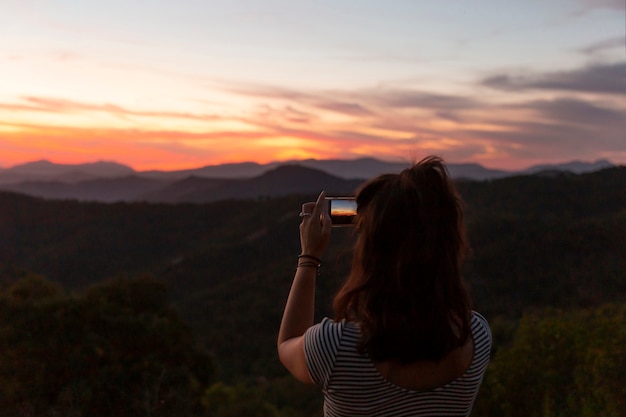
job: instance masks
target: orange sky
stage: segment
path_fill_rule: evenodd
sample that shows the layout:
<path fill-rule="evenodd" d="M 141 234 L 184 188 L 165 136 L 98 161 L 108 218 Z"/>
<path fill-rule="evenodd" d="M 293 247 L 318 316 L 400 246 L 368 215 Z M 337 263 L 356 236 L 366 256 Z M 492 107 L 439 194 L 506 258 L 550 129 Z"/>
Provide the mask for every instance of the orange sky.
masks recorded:
<path fill-rule="evenodd" d="M 385 3 L 372 1 L 308 4 L 298 2 L 280 5 L 252 0 L 209 7 L 196 2 L 160 2 L 152 8 L 115 0 L 103 4 L 89 0 L 80 3 L 9 1 L 0 17 L 0 166 L 5 167 L 44 158 L 57 163 L 77 163 L 107 160 L 126 164 L 138 170 L 170 170 L 244 161 L 267 162 L 311 158 L 315 159 L 373 157 L 394 161 L 410 160 L 434 153 L 451 162 L 476 162 L 491 168 L 520 169 L 534 164 L 606 158 L 615 163 L 626 163 L 626 68 L 623 1 L 559 0 L 552 2 L 481 2 L 479 6 L 451 0 L 454 5 L 403 1 Z"/>
<path fill-rule="evenodd" d="M 493 146 L 492 142 L 472 133 L 472 129 L 486 130 L 496 132 L 509 129 L 489 122 L 463 124 L 434 117 L 430 114 L 419 115 L 412 111 L 404 116 L 400 110 L 390 117 L 384 114 L 348 115 L 322 109 L 301 110 L 296 119 L 290 107 L 263 110 L 246 118 L 230 119 L 219 117 L 206 117 L 205 126 L 194 126 L 195 120 L 204 116 L 189 114 L 181 115 L 140 111 L 131 111 L 103 106 L 74 104 L 38 110 L 45 114 L 28 116 L 29 123 L 2 123 L 2 160 L 6 166 L 36 159 L 46 159 L 59 163 L 77 163 L 100 160 L 110 160 L 127 164 L 138 170 L 156 169 L 171 170 L 233 162 L 253 161 L 261 163 L 286 160 L 313 158 L 318 159 L 372 157 L 388 160 L 408 160 L 428 154 L 452 155 L 452 159 L 460 160 L 465 153 L 471 152 L 470 159 L 489 165 L 511 166 L 515 159 L 503 146 Z M 64 119 L 68 114 L 80 122 L 75 126 L 55 122 Z M 176 123 L 181 119 L 192 119 L 192 126 Z M 507 118 L 504 110 L 498 117 L 500 121 Z M 458 133 L 459 126 L 470 131 Z M 456 150 L 461 157 L 453 158 Z"/>

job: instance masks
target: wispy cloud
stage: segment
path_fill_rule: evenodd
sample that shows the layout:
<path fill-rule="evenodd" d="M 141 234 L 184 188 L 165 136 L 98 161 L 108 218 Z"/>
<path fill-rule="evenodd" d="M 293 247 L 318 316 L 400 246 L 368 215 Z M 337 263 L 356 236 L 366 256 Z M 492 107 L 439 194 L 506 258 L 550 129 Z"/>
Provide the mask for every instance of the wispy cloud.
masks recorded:
<path fill-rule="evenodd" d="M 598 10 L 604 10 L 613 11 L 619 13 L 626 11 L 626 3 L 622 0 L 575 0 L 572 5 L 575 9 L 570 13 L 571 16 L 578 17 L 586 15 Z"/>
<path fill-rule="evenodd" d="M 350 116 L 364 116 L 371 115 L 372 111 L 365 106 L 364 104 L 354 100 L 350 100 L 345 92 L 323 92 L 301 91 L 293 89 L 286 89 L 281 87 L 260 85 L 239 85 L 237 86 L 229 86 L 225 90 L 230 93 L 251 97 L 285 101 L 310 107 L 333 112 Z M 334 96 L 343 97 L 340 99 L 332 98 Z"/>
<path fill-rule="evenodd" d="M 379 88 L 352 90 L 314 91 L 287 89 L 280 87 L 256 85 L 257 86 L 248 85 L 239 87 L 227 88 L 227 92 L 253 97 L 291 101 L 296 102 L 351 115 L 373 115 L 370 105 L 401 108 L 456 109 L 474 107 L 479 103 L 476 99 L 468 97 L 433 93 L 409 88 L 404 89 L 392 88 Z"/>
<path fill-rule="evenodd" d="M 589 45 L 585 47 L 580 49 L 580 52 L 587 55 L 594 55 L 598 53 L 616 48 L 620 48 L 622 51 L 626 51 L 626 36 L 622 36 L 620 37 L 614 37 L 603 40 Z"/>
<path fill-rule="evenodd" d="M 609 107 L 598 103 L 572 98 L 559 98 L 552 100 L 532 100 L 502 107 L 498 112 L 482 115 L 484 126 L 499 127 L 498 129 L 460 126 L 459 131 L 454 133 L 454 137 L 471 137 L 478 143 L 481 138 L 492 147 L 517 160 L 531 160 L 540 161 L 548 155 L 557 155 L 561 160 L 599 158 L 622 158 L 626 153 L 626 142 L 623 135 L 626 129 L 625 107 Z M 523 115 L 517 118 L 513 117 L 516 113 Z"/>
<path fill-rule="evenodd" d="M 601 94 L 626 94 L 626 61 L 612 64 L 599 64 L 576 70 L 546 73 L 542 74 L 524 74 L 520 75 L 500 74 L 488 77 L 482 81 L 482 85 L 498 89 L 510 91 L 533 90 L 555 90 L 585 92 Z"/>
<path fill-rule="evenodd" d="M 626 3 L 622 0 L 577 0 L 583 7 L 591 9 L 595 8 L 599 8 L 612 9 L 620 11 L 626 10 Z"/>
<path fill-rule="evenodd" d="M 22 97 L 22 103 L 0 103 L 0 109 L 7 110 L 21 111 L 26 110 L 31 111 L 57 113 L 88 112 L 99 112 L 108 113 L 121 118 L 132 116 L 150 117 L 159 118 L 170 118 L 200 120 L 217 120 L 221 119 L 218 115 L 197 114 L 181 112 L 157 111 L 148 111 L 134 110 L 113 104 L 95 104 L 54 98 L 26 96 L 28 97 Z"/>
<path fill-rule="evenodd" d="M 374 114 L 373 112 L 361 104 L 356 102 L 346 102 L 330 100 L 328 101 L 323 101 L 316 103 L 316 107 L 338 113 L 350 116 L 369 116 Z"/>
<path fill-rule="evenodd" d="M 626 133 L 626 115 L 623 109 L 618 109 L 606 107 L 589 101 L 585 101 L 571 98 L 560 98 L 562 99 L 533 101 L 524 104 L 525 107 L 530 108 L 534 110 L 553 121 L 558 121 L 574 125 L 579 125 L 583 124 L 588 126 L 599 127 L 603 129 L 609 129 L 616 126 L 623 128 Z"/>
<path fill-rule="evenodd" d="M 289 123 L 304 124 L 311 123 L 316 117 L 311 113 L 300 110 L 291 105 L 287 105 L 281 108 L 276 108 L 268 104 L 260 106 L 258 113 L 259 116 L 266 120 L 281 120 Z"/>
<path fill-rule="evenodd" d="M 403 90 L 399 89 L 386 90 L 373 90 L 364 92 L 363 96 L 379 105 L 397 108 L 409 108 L 439 110 L 455 110 L 467 108 L 473 108 L 479 105 L 479 102 L 475 99 L 459 95 L 452 95 L 438 94 L 408 89 Z"/>

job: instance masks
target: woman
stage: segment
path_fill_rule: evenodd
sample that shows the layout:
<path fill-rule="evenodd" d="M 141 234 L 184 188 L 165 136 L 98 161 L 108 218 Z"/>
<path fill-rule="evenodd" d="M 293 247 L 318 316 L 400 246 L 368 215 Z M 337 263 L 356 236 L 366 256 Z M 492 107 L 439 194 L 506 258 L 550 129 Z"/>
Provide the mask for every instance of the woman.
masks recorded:
<path fill-rule="evenodd" d="M 324 416 L 469 416 L 489 360 L 491 336 L 486 320 L 471 309 L 469 297 L 461 277 L 461 265 L 466 249 L 461 201 L 440 158 L 429 157 L 398 174 L 385 174 L 366 182 L 357 193 L 356 239 L 351 272 L 334 299 L 335 317 L 314 325 L 314 289 L 321 258 L 330 238 L 331 222 L 325 207 L 325 195 L 323 191 L 315 203 L 305 203 L 302 207 L 300 231 L 301 253 L 279 332 L 278 349 L 280 360 L 299 381 L 321 385 L 325 396 Z"/>

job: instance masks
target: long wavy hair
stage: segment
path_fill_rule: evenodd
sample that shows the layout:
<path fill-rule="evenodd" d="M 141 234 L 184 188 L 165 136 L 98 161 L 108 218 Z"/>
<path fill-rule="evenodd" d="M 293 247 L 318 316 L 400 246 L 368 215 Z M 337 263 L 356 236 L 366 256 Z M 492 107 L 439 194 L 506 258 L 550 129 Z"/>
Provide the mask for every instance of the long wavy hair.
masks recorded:
<path fill-rule="evenodd" d="M 365 183 L 357 192 L 356 240 L 351 270 L 346 281 L 334 299 L 335 319 L 353 321 L 359 324 L 362 334 L 360 349 L 376 361 L 395 360 L 405 363 L 421 360 L 439 361 L 455 348 L 463 345 L 470 336 L 471 301 L 461 276 L 461 265 L 467 249 L 462 204 L 441 158 L 431 155 L 398 174 L 384 174 Z"/>

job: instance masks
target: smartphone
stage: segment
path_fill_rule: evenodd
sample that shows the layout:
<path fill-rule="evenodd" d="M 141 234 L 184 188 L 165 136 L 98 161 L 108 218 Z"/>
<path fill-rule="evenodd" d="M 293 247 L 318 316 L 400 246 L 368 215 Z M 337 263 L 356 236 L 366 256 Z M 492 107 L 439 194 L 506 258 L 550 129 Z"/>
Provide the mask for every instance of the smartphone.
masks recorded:
<path fill-rule="evenodd" d="M 354 197 L 326 197 L 328 204 L 328 208 L 333 227 L 348 227 L 354 225 L 354 221 L 357 211 L 357 205 Z"/>

